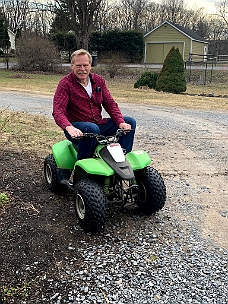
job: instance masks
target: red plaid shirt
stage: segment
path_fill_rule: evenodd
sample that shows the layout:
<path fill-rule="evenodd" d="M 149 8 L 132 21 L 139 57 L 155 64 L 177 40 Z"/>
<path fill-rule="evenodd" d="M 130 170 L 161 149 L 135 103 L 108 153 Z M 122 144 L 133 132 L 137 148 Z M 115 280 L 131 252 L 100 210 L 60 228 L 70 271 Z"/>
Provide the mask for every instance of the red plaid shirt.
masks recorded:
<path fill-rule="evenodd" d="M 58 85 L 54 96 L 53 103 L 53 116 L 57 124 L 63 129 L 64 129 L 68 126 L 73 122 L 92 122 L 98 124 L 102 124 L 106 123 L 107 119 L 102 117 L 102 106 L 114 121 L 117 126 L 124 121 L 123 116 L 117 104 L 112 97 L 107 87 L 104 79 L 100 75 L 96 74 L 90 73 L 90 77 L 92 88 L 92 94 L 91 99 L 83 86 L 78 82 L 74 72 L 72 72 L 61 79 Z"/>

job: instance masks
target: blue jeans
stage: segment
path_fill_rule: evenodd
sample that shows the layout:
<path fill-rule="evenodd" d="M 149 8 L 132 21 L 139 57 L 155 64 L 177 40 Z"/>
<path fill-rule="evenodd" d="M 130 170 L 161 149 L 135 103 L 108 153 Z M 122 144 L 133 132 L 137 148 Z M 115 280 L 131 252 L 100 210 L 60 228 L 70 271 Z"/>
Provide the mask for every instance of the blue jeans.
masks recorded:
<path fill-rule="evenodd" d="M 80 129 L 84 133 L 93 133 L 102 135 L 107 136 L 115 135 L 116 131 L 118 127 L 110 117 L 107 122 L 108 123 L 98 125 L 94 123 L 88 122 L 73 122 L 72 125 L 76 128 Z M 64 130 L 65 135 L 67 139 L 74 143 L 78 145 L 78 153 L 77 160 L 88 158 L 92 157 L 94 153 L 97 142 L 95 138 L 83 138 L 79 140 L 72 138 L 66 130 Z M 119 142 L 122 148 L 126 150 L 127 153 L 131 151 L 133 144 L 136 125 L 136 122 L 134 118 L 128 116 L 124 116 L 124 121 L 131 125 L 132 131 L 128 132 L 124 135 L 120 137 Z"/>

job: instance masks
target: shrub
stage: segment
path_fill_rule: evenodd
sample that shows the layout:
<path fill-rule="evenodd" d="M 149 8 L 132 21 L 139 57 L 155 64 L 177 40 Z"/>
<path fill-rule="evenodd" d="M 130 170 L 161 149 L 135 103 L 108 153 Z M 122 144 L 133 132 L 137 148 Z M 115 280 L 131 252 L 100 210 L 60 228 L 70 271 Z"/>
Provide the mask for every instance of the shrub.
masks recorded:
<path fill-rule="evenodd" d="M 166 57 L 162 68 L 158 76 L 155 89 L 158 91 L 161 91 L 175 93 L 177 94 L 186 91 L 186 82 L 184 70 L 184 62 L 178 48 L 176 48 L 176 50 L 173 46 Z"/>
<path fill-rule="evenodd" d="M 46 38 L 33 35 L 22 35 L 18 40 L 17 45 L 17 49 L 16 53 L 18 61 L 18 65 L 19 69 L 27 71 L 35 71 L 50 72 L 54 72 L 56 66 L 57 52 L 55 46 L 51 41 Z"/>
<path fill-rule="evenodd" d="M 139 80 L 134 84 L 134 88 L 138 88 L 144 86 L 146 86 L 150 88 L 155 88 L 157 79 L 158 77 L 158 73 L 156 72 L 144 72 L 141 76 Z"/>
<path fill-rule="evenodd" d="M 118 76 L 119 67 L 120 69 L 119 65 L 114 62 L 111 63 L 106 66 L 106 69 L 111 79 L 112 78 L 114 78 L 117 74 Z"/>
<path fill-rule="evenodd" d="M 139 31 L 123 31 L 115 29 L 116 30 L 105 31 L 101 33 L 99 32 L 95 32 L 91 33 L 90 37 L 89 46 L 90 51 L 94 51 L 98 52 L 98 58 L 101 58 L 105 53 L 106 57 L 109 53 L 110 54 L 109 58 L 113 58 L 113 56 L 117 57 L 120 53 L 121 61 L 130 62 L 141 62 L 143 58 L 143 53 L 144 45 L 143 34 Z"/>
<path fill-rule="evenodd" d="M 76 39 L 74 34 L 70 32 L 68 33 L 56 32 L 58 33 L 52 34 L 50 35 L 50 39 L 51 39 L 58 49 L 58 50 L 66 53 L 67 54 L 66 58 L 70 63 L 70 57 L 72 52 L 77 49 L 76 44 Z"/>

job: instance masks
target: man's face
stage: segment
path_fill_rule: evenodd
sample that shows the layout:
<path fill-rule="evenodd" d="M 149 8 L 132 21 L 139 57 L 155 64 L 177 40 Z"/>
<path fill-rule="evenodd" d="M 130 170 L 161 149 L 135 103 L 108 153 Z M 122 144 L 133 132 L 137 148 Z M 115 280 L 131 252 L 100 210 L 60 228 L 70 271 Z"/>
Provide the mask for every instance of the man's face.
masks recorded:
<path fill-rule="evenodd" d="M 91 64 L 90 64 L 88 55 L 84 54 L 86 55 L 78 55 L 74 57 L 74 61 L 75 62 L 71 63 L 71 67 L 74 72 L 74 73 L 79 80 L 79 81 L 83 81 L 83 80 L 87 79 L 88 76 L 91 69 Z"/>

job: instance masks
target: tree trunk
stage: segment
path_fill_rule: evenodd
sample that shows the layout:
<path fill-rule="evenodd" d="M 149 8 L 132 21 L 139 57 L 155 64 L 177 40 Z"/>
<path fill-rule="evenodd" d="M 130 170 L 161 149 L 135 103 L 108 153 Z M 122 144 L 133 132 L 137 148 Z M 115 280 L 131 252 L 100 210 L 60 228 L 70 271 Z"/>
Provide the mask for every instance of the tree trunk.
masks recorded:
<path fill-rule="evenodd" d="M 75 29 L 75 35 L 77 44 L 77 48 L 83 48 L 87 50 L 88 50 L 89 38 L 90 33 L 93 27 L 93 21 L 95 12 L 100 8 L 102 0 L 65 0 L 72 18 L 74 21 Z"/>

